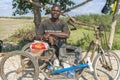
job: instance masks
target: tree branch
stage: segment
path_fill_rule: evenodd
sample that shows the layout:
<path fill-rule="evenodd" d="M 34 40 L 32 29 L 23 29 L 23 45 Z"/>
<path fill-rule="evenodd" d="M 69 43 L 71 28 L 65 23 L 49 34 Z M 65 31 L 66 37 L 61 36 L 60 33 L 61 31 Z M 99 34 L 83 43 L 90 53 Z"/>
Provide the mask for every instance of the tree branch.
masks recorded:
<path fill-rule="evenodd" d="M 49 10 L 51 9 L 47 6 L 40 5 L 39 3 L 35 2 L 32 0 L 24 0 L 22 1 L 27 1 L 34 5 L 38 7 L 43 8 L 47 10 Z"/>
<path fill-rule="evenodd" d="M 112 24 L 111 25 L 109 37 L 108 44 L 109 49 L 112 49 L 112 46 L 114 37 L 116 24 L 117 22 L 118 14 L 120 7 L 120 0 L 118 0 L 117 5 L 117 6 L 114 16 L 113 14 Z"/>
<path fill-rule="evenodd" d="M 65 10 L 64 13 L 67 12 L 68 12 L 74 9 L 84 5 L 85 4 L 93 0 L 87 0 L 77 5 L 72 7 Z"/>
<path fill-rule="evenodd" d="M 36 6 L 41 8 L 42 7 L 39 3 L 35 2 L 32 0 L 24 0 L 22 1 L 27 1 Z"/>
<path fill-rule="evenodd" d="M 67 12 L 68 12 L 74 9 L 84 5 L 85 4 L 93 0 L 87 0 L 77 5 L 72 7 L 65 10 L 64 13 Z M 42 7 L 47 10 L 49 10 L 49 7 L 47 6 L 43 6 L 39 4 L 38 3 L 33 1 L 34 0 L 24 0 L 22 1 L 27 1 L 36 6 L 42 8 Z"/>

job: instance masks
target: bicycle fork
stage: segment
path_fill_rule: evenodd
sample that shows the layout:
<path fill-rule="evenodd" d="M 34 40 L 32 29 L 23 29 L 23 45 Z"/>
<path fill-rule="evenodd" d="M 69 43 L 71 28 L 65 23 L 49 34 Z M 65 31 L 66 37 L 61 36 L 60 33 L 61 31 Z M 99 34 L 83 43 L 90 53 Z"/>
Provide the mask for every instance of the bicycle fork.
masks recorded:
<path fill-rule="evenodd" d="M 111 71 L 112 70 L 112 66 L 110 58 L 110 54 L 106 53 L 106 54 L 102 51 L 101 50 L 100 55 L 101 55 L 100 62 L 101 63 L 103 68 L 108 69 L 106 70 Z M 106 57 L 105 58 L 105 56 L 106 56 Z"/>

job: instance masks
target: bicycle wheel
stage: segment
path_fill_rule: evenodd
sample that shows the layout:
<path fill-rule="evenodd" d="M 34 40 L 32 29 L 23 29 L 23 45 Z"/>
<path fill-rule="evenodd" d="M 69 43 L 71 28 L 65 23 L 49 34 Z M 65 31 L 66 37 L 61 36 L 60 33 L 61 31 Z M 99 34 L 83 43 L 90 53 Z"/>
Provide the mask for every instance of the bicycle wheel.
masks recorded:
<path fill-rule="evenodd" d="M 44 51 L 41 56 L 43 56 L 47 58 L 46 62 L 45 60 L 38 59 L 39 67 L 39 69 L 44 70 L 42 69 L 46 69 L 47 64 L 48 66 L 48 61 L 53 57 L 54 53 L 54 51 L 49 49 L 49 50 Z M 22 49 L 22 51 L 30 52 L 30 45 L 33 43 L 29 43 L 25 45 Z"/>
<path fill-rule="evenodd" d="M 33 43 L 31 42 L 29 43 L 22 47 L 24 48 L 20 49 L 23 51 L 30 52 L 30 45 Z"/>
<path fill-rule="evenodd" d="M 107 51 L 107 53 L 106 51 L 104 55 L 102 54 L 98 54 L 95 58 L 93 63 L 94 71 L 95 78 L 98 80 L 118 80 L 118 78 L 120 74 L 120 59 L 116 53 L 111 51 Z"/>
<path fill-rule="evenodd" d="M 39 75 L 39 69 L 38 64 L 35 58 L 26 52 L 20 51 L 14 51 L 10 53 L 9 53 L 1 59 L 0 66 L 0 73 L 2 80 L 29 80 L 27 79 L 32 80 L 37 80 Z M 21 58 L 22 57 L 27 58 L 25 59 L 27 60 L 23 61 L 27 63 L 23 65 L 21 61 L 22 61 Z M 28 59 L 30 62 L 31 62 L 29 66 L 27 64 Z"/>

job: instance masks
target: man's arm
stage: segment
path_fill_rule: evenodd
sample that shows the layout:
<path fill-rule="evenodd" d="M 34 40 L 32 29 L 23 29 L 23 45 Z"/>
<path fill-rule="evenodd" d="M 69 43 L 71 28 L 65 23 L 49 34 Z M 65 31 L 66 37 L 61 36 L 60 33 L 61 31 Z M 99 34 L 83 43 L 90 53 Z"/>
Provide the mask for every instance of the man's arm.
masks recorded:
<path fill-rule="evenodd" d="M 68 33 L 66 32 L 48 32 L 42 35 L 37 35 L 37 37 L 36 38 L 40 40 L 44 39 L 42 40 L 49 40 L 47 39 L 51 36 L 53 36 L 61 38 L 68 38 L 70 35 L 69 31 Z"/>
<path fill-rule="evenodd" d="M 67 38 L 71 35 L 70 34 L 69 32 L 49 32 L 44 35 L 49 36 L 53 36 L 61 38 Z"/>
<path fill-rule="evenodd" d="M 46 33 L 52 36 L 58 37 L 61 38 L 69 38 L 70 34 L 70 33 L 67 22 L 63 21 L 61 21 L 62 26 L 62 30 L 61 31 L 63 32 L 52 32 Z"/>

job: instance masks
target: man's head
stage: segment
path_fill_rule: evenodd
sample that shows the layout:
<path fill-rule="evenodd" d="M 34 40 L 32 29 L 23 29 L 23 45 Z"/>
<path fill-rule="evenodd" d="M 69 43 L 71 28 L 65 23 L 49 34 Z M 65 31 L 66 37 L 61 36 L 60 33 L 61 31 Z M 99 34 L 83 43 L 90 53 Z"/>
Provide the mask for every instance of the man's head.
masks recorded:
<path fill-rule="evenodd" d="M 51 8 L 51 14 L 52 18 L 57 19 L 58 19 L 61 13 L 61 9 L 60 6 L 56 5 L 53 5 Z"/>

